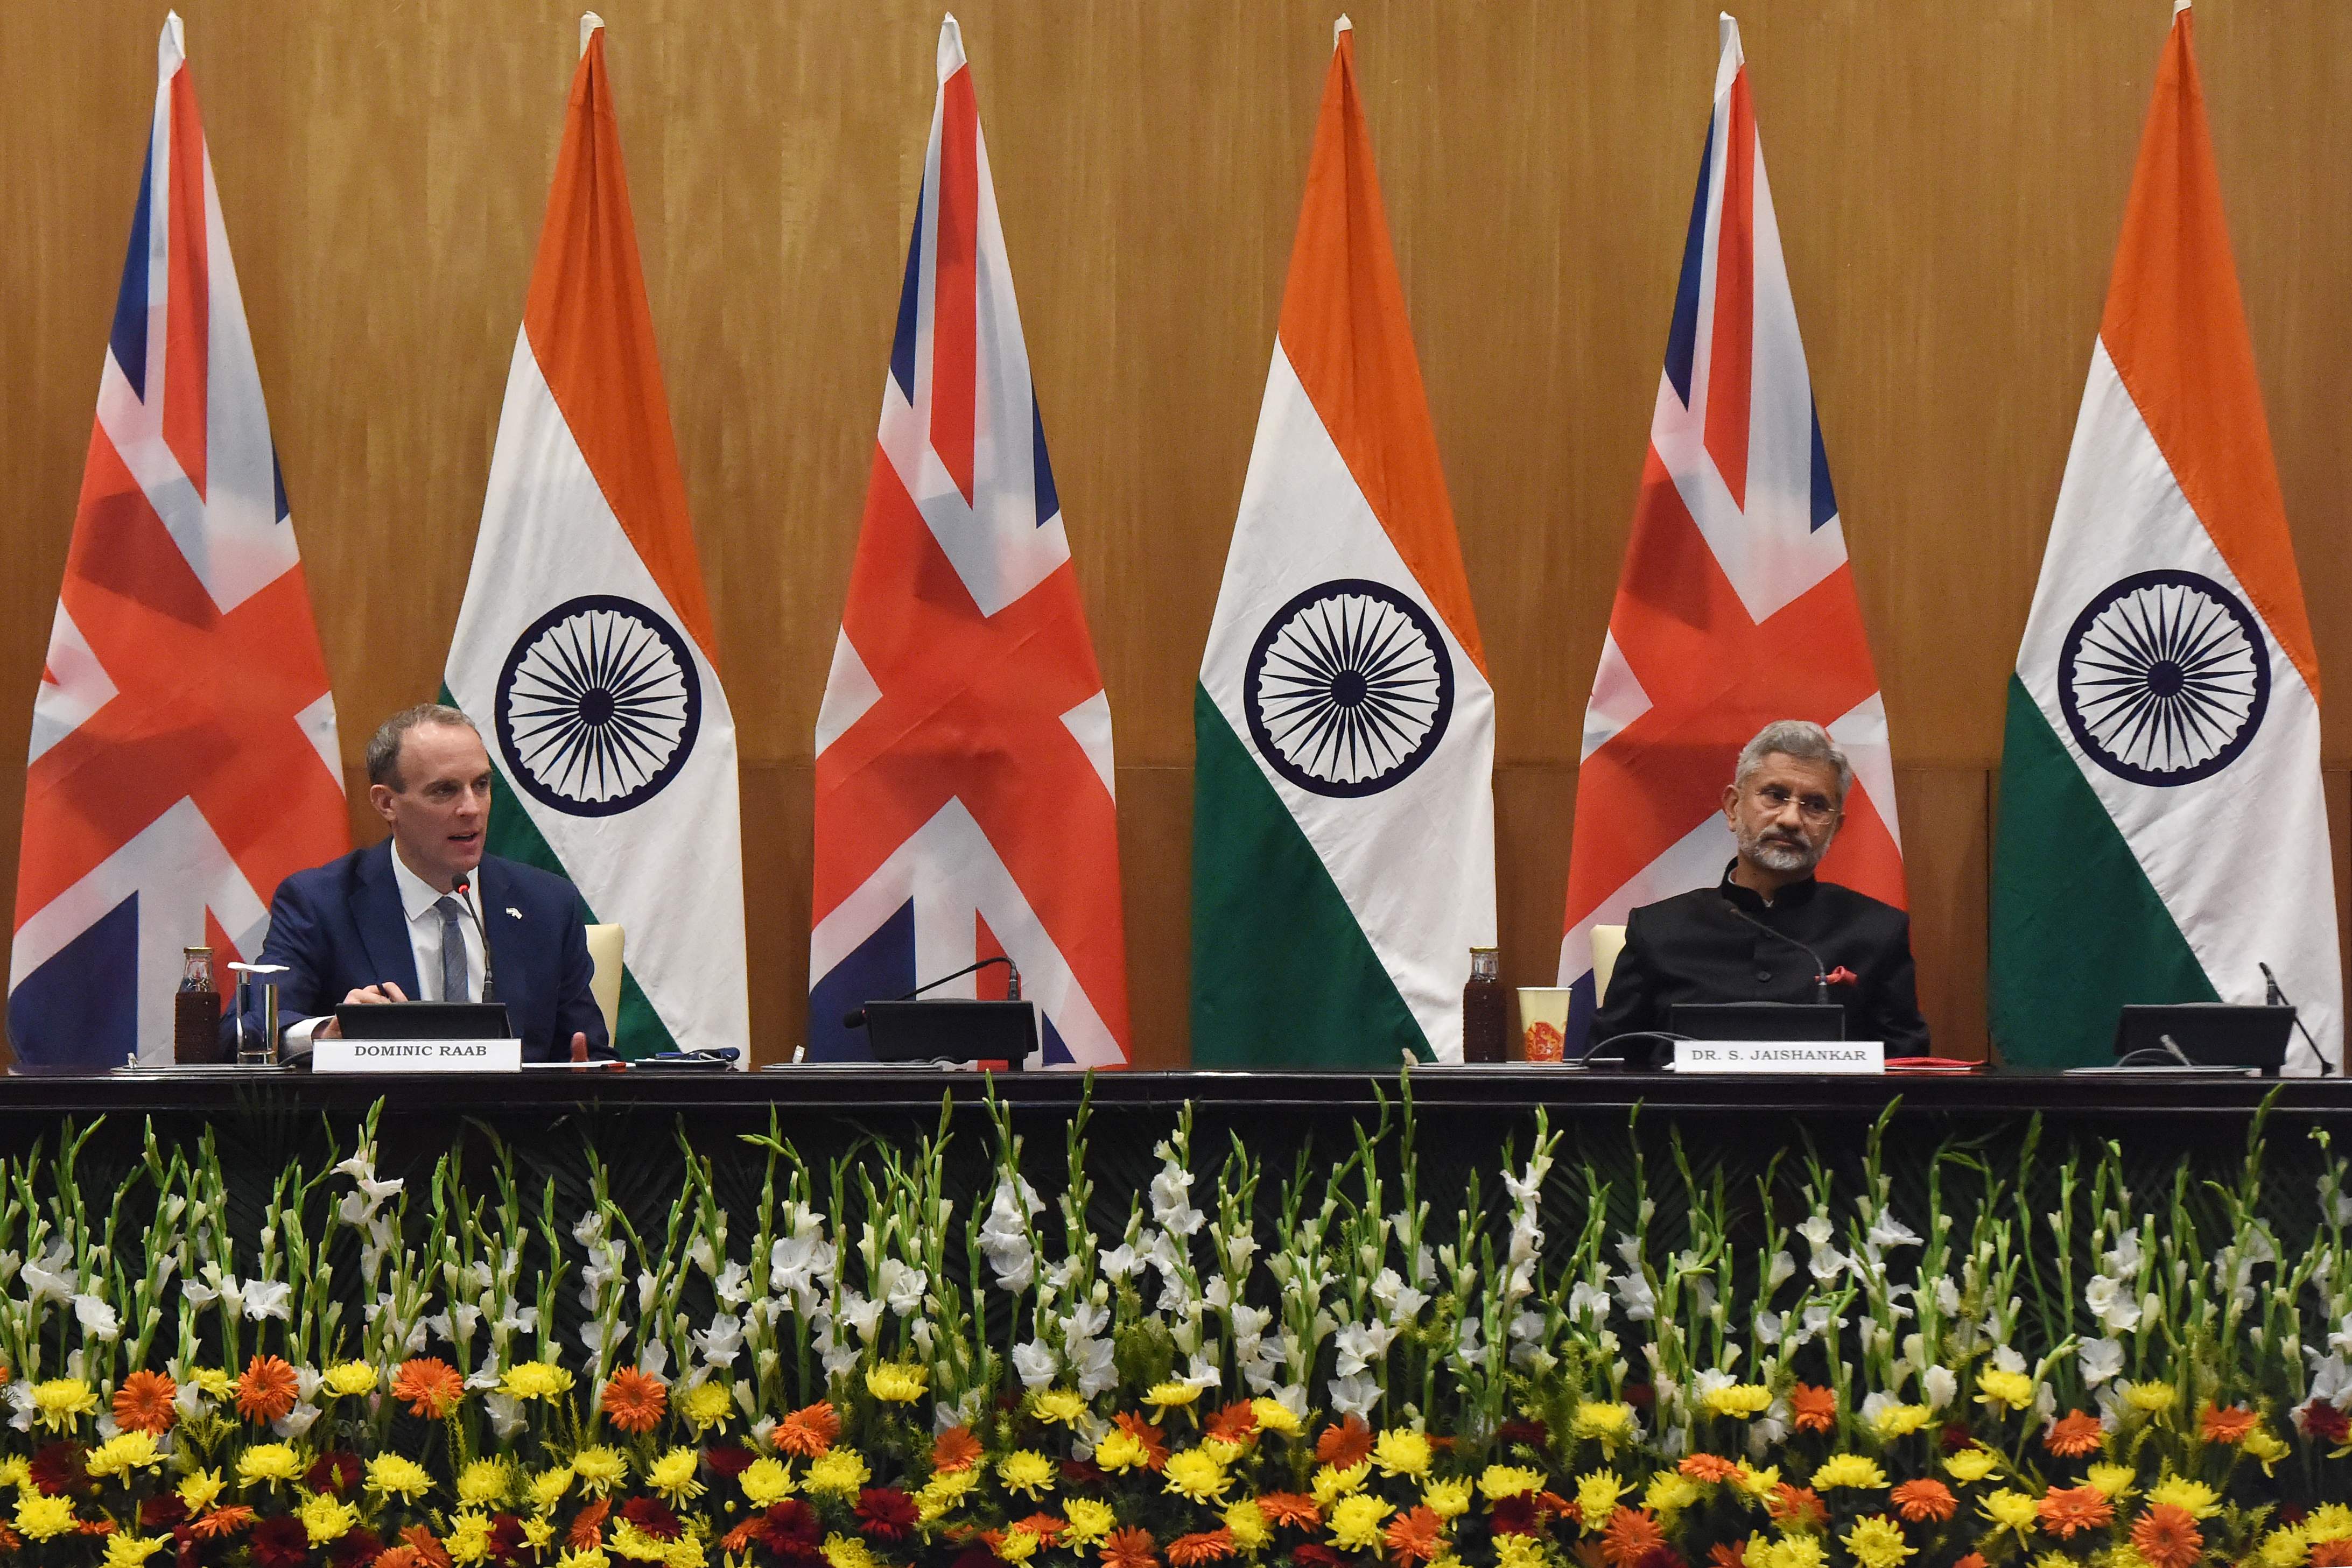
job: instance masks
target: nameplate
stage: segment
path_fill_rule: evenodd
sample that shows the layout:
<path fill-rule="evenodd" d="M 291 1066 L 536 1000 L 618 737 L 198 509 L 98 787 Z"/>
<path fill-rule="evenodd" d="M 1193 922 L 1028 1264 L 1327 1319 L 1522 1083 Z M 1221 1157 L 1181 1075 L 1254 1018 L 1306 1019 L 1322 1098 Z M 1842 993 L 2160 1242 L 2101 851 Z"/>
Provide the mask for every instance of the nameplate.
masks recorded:
<path fill-rule="evenodd" d="M 518 1039 L 412 1040 L 337 1039 L 315 1039 L 310 1055 L 314 1072 L 513 1072 L 520 1071 L 520 1042 Z"/>
<path fill-rule="evenodd" d="M 1716 1041 L 1679 1040 L 1675 1043 L 1674 1069 L 1689 1073 L 1884 1074 L 1885 1049 L 1881 1041 Z"/>

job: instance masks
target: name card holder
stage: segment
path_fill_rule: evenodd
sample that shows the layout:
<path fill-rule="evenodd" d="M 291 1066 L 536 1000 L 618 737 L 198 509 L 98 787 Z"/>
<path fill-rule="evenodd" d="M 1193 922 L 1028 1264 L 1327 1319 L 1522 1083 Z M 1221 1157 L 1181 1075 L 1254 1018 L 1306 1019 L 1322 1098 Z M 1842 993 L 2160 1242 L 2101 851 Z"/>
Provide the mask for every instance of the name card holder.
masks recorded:
<path fill-rule="evenodd" d="M 356 1040 L 340 1039 L 315 1040 L 310 1057 L 315 1072 L 420 1072 L 441 1073 L 519 1072 L 521 1066 L 520 1041 L 515 1039 L 436 1040 Z"/>
<path fill-rule="evenodd" d="M 1680 1040 L 1675 1042 L 1674 1070 L 1681 1073 L 1698 1073 L 1877 1075 L 1886 1071 L 1883 1041 L 1731 1041 Z"/>

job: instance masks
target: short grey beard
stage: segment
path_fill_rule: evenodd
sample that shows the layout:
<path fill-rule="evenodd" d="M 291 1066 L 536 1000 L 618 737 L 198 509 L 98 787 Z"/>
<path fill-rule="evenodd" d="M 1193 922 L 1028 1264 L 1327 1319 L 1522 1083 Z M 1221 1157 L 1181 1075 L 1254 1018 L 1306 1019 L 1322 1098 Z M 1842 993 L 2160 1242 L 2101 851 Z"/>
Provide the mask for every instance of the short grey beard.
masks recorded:
<path fill-rule="evenodd" d="M 1808 846 L 1794 846 L 1780 841 L 1767 841 L 1759 831 L 1754 834 L 1740 833 L 1738 846 L 1742 856 L 1776 873 L 1787 874 L 1809 872 L 1818 864 L 1827 847 L 1826 841 L 1818 852 Z"/>

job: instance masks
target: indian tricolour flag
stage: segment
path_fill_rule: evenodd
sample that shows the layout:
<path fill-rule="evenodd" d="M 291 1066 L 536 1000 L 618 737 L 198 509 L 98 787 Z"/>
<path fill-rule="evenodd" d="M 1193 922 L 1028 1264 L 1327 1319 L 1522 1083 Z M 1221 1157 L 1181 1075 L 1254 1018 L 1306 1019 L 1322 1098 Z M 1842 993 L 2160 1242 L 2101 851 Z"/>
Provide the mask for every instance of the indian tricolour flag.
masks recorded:
<path fill-rule="evenodd" d="M 715 663 L 715 642 L 660 374 L 605 67 L 602 21 L 583 18 L 583 47 L 500 418 L 476 552 L 446 668 L 445 695 L 481 726 L 496 768 L 488 849 L 570 878 L 594 920 L 625 926 L 626 961 L 615 1046 L 627 1057 L 677 1048 L 749 1046 L 735 731 Z"/>
<path fill-rule="evenodd" d="M 1462 994 L 1472 948 L 1494 944 L 1493 703 L 1358 95 L 1349 27 L 1341 18 L 1323 100 L 1265 400 L 1197 691 L 1191 1039 L 1195 1064 L 1397 1064 L 1402 1052 L 1422 1060 L 1460 1060 Z"/>
<path fill-rule="evenodd" d="M 2341 1058 L 2341 959 L 2319 758 L 2318 674 L 2223 218 L 2184 0 L 2163 53 L 2076 431 L 2010 695 L 1993 888 L 1991 1028 L 2011 1064 L 2057 1065 L 2105 1058 L 2121 1004 L 2264 1000 L 2266 963 L 2317 1047 L 2295 1037 L 2288 1065 L 2308 1072 Z"/>

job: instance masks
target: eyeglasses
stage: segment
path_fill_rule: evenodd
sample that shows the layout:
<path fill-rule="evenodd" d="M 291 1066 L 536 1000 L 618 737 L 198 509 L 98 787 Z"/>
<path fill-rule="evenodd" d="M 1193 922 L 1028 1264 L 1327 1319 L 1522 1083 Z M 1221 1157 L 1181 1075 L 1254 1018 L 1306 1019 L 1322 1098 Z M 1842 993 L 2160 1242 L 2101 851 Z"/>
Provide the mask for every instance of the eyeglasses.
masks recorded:
<path fill-rule="evenodd" d="M 1835 803 L 1817 793 L 1799 797 L 1779 785 L 1768 785 L 1750 790 L 1751 795 L 1776 816 L 1794 803 L 1802 821 L 1818 825 L 1831 821 L 1839 812 Z"/>

